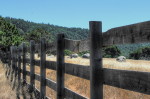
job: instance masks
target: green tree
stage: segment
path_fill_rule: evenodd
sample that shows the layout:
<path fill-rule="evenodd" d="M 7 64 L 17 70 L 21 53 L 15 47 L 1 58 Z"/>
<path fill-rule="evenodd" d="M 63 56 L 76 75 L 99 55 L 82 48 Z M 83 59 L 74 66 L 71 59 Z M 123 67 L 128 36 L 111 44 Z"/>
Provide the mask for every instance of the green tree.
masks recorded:
<path fill-rule="evenodd" d="M 109 46 L 111 47 L 107 47 L 103 49 L 103 57 L 110 58 L 115 58 L 121 55 L 121 53 L 119 49 L 118 50 L 117 46 Z"/>
<path fill-rule="evenodd" d="M 140 48 L 132 53 L 131 52 L 129 58 L 139 60 L 137 59 L 150 60 L 150 47 L 142 47 L 144 48 Z"/>
<path fill-rule="evenodd" d="M 72 54 L 73 54 L 73 52 L 69 50 L 65 49 L 67 50 L 64 50 L 65 55 L 69 55 L 68 56 Z"/>
<path fill-rule="evenodd" d="M 41 42 L 40 41 L 41 36 L 42 37 L 45 37 L 48 42 L 52 41 L 51 40 L 51 34 L 43 29 L 41 28 L 37 28 L 31 31 L 26 34 L 25 39 L 28 41 L 33 40 L 37 43 Z"/>
<path fill-rule="evenodd" d="M 0 42 L 1 48 L 5 48 L 3 49 L 8 48 L 12 45 L 19 45 L 23 40 L 23 36 L 22 38 L 18 32 L 17 28 L 15 27 L 16 26 L 7 22 L 1 17 L 0 18 Z"/>

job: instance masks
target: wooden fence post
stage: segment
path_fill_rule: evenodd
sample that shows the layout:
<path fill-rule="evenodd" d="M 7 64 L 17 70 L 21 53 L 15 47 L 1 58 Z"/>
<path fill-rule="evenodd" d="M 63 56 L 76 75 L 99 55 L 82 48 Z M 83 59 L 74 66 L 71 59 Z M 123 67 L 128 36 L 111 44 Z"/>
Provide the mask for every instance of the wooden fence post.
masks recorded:
<path fill-rule="evenodd" d="M 10 48 L 9 57 L 8 70 L 7 77 L 9 80 L 11 69 L 11 59 L 12 61 L 11 54 L 11 46 Z"/>
<path fill-rule="evenodd" d="M 65 70 L 64 61 L 64 51 L 65 47 L 64 43 L 65 45 L 64 40 L 64 34 L 58 34 L 57 37 L 57 70 L 56 68 L 57 72 L 57 99 L 64 99 L 64 74 Z"/>
<path fill-rule="evenodd" d="M 45 38 L 42 38 L 40 42 L 40 99 L 44 99 L 46 94 L 46 63 L 45 65 L 46 61 L 45 63 L 46 59 L 46 42 Z"/>
<path fill-rule="evenodd" d="M 9 77 L 10 73 L 11 61 L 11 51 L 10 49 L 9 56 L 9 60 L 8 67 L 9 69 L 8 73 L 7 78 Z"/>
<path fill-rule="evenodd" d="M 11 70 L 11 83 L 13 80 L 14 68 L 15 63 L 14 54 L 14 47 L 13 45 L 11 49 L 12 55 L 11 53 L 12 57 L 12 61 Z"/>
<path fill-rule="evenodd" d="M 89 23 L 90 27 L 89 25 L 90 29 L 90 64 L 91 68 L 90 77 L 90 99 L 103 99 L 103 80 L 102 65 L 102 22 L 94 21 L 90 21 Z"/>
<path fill-rule="evenodd" d="M 19 45 L 18 50 L 18 86 L 17 90 L 21 89 L 20 88 L 20 84 L 21 76 L 21 47 Z"/>
<path fill-rule="evenodd" d="M 14 53 L 15 63 L 14 67 L 15 65 L 14 69 L 15 67 L 14 71 L 15 69 L 15 80 L 16 82 L 17 70 L 18 72 L 17 67 L 17 46 L 14 47 Z"/>
<path fill-rule="evenodd" d="M 32 41 L 30 41 L 30 92 L 34 91 L 33 90 L 33 86 L 35 85 L 35 76 L 34 78 L 35 70 L 34 61 L 35 47 L 35 43 L 32 39 Z"/>
<path fill-rule="evenodd" d="M 5 73 L 8 80 L 9 69 L 10 63 L 10 51 L 7 51 L 7 56 L 8 60 L 7 61 L 8 63 L 6 65 L 6 72 Z"/>
<path fill-rule="evenodd" d="M 13 69 L 13 47 L 12 45 L 10 51 L 11 49 L 11 59 L 10 72 L 10 81 L 12 81 Z"/>
<path fill-rule="evenodd" d="M 23 63 L 22 61 L 23 65 L 23 86 L 26 82 L 26 46 L 24 42 L 22 45 L 22 54 L 23 60 L 22 58 Z"/>

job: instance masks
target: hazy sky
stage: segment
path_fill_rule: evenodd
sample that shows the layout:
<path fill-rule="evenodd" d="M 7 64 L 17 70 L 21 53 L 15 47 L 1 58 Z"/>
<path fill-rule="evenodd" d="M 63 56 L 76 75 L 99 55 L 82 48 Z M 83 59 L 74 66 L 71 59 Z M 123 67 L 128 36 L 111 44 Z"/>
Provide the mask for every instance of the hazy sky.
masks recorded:
<path fill-rule="evenodd" d="M 20 18 L 31 21 L 41 23 L 48 23 L 56 25 L 70 27 L 74 27 L 89 28 L 88 24 L 90 20 L 91 21 L 102 21 L 103 25 L 103 31 L 107 31 L 108 29 L 116 27 L 135 23 L 150 20 L 150 0 L 0 0 L 0 15 L 4 17 L 8 16 L 16 18 Z"/>

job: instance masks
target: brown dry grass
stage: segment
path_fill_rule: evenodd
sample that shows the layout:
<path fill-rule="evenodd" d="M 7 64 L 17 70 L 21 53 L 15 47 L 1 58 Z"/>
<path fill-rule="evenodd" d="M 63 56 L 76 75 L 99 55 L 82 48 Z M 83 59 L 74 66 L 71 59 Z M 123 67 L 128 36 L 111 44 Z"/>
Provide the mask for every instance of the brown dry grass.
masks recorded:
<path fill-rule="evenodd" d="M 150 61 L 138 60 L 133 60 L 127 59 L 127 61 L 125 62 L 117 62 L 115 59 L 111 58 L 104 58 L 103 61 L 103 68 L 119 69 L 124 70 L 142 71 L 146 72 L 150 72 L 150 65 L 149 67 Z M 106 85 L 104 85 L 104 99 L 150 99 L 150 95 L 147 95 L 140 93 L 135 92 L 122 89 Z M 65 74 L 65 86 L 70 89 L 78 93 L 83 95 L 84 96 L 89 98 L 90 96 L 90 84 L 89 80 L 87 80 L 77 77 L 71 75 Z M 71 59 L 66 56 L 65 58 L 65 62 L 69 63 L 85 65 L 89 66 L 89 59 L 77 58 L 75 58 Z M 52 70 L 48 70 L 48 68 L 46 72 L 47 78 L 53 79 L 52 80 L 56 81 L 56 72 Z M 56 58 L 47 58 L 47 60 L 56 61 Z M 55 99 L 54 97 L 53 95 L 53 99 Z M 38 68 L 37 71 L 39 71 Z"/>
<path fill-rule="evenodd" d="M 1 63 L 0 64 L 0 99 L 16 99 L 16 95 L 14 91 L 12 89 L 5 75 L 5 71 Z"/>
<path fill-rule="evenodd" d="M 149 68 L 150 61 L 134 60 L 129 60 L 129 59 L 125 62 L 119 63 L 121 62 L 116 62 L 115 59 L 109 58 L 104 58 L 103 61 L 103 67 L 106 68 L 116 69 L 129 70 L 139 71 L 150 72 L 150 66 Z M 104 99 L 150 99 L 150 95 L 147 95 L 135 92 L 122 89 L 110 86 L 104 85 Z M 89 98 L 90 96 L 90 84 L 89 80 L 87 80 L 70 75 L 66 74 L 65 75 L 65 87 L 66 87 L 78 93 L 83 95 L 84 96 Z M 65 62 L 69 63 L 85 65 L 89 65 L 89 61 L 88 59 L 76 58 L 72 59 L 65 57 Z M 47 69 L 46 72 L 46 77 L 50 79 L 56 81 L 56 72 L 52 70 Z M 47 87 L 46 91 L 47 91 L 46 95 L 49 97 L 53 98 L 51 99 L 57 99 L 55 98 L 56 94 L 55 91 Z M 38 75 L 40 72 L 40 68 L 38 67 L 36 67 L 35 71 Z M 35 85 L 39 90 L 39 84 L 40 84 L 37 80 Z M 47 58 L 47 60 L 56 61 L 56 58 Z M 27 67 L 28 70 L 31 68 Z M 6 99 L 8 98 L 4 98 L 2 99 Z M 38 59 L 37 56 L 36 59 Z"/>

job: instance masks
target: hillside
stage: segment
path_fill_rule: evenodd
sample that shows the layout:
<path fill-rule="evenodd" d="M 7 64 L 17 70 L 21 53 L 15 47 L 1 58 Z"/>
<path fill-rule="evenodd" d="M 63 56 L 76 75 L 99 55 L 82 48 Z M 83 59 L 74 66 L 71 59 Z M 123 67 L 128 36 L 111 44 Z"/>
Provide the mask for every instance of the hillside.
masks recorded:
<path fill-rule="evenodd" d="M 67 38 L 77 40 L 79 40 L 87 38 L 88 34 L 88 29 L 76 28 L 69 28 L 55 25 L 49 24 L 40 23 L 36 23 L 28 21 L 26 21 L 22 19 L 18 19 L 9 17 L 5 17 L 4 19 L 9 22 L 15 25 L 16 25 L 17 29 L 18 29 L 20 34 L 24 35 L 28 33 L 30 33 L 36 30 L 40 30 L 39 29 L 46 32 L 50 35 L 51 35 L 51 39 L 55 39 L 57 33 L 63 33 L 65 34 Z"/>
<path fill-rule="evenodd" d="M 30 42 L 28 41 L 33 40 L 37 43 L 39 43 L 41 37 L 45 37 L 46 39 L 49 43 L 54 41 L 56 39 L 56 35 L 59 33 L 63 33 L 67 36 L 65 37 L 70 39 L 77 40 L 82 40 L 87 38 L 88 36 L 88 29 L 76 28 L 70 28 L 54 25 L 51 24 L 37 23 L 32 22 L 23 20 L 24 19 L 19 19 L 8 17 L 0 17 L 1 18 L 0 25 L 0 32 L 1 36 L 3 32 L 3 37 L 5 36 L 7 39 L 4 38 L 2 41 L 0 37 L 0 43 L 4 43 L 3 44 L 4 45 L 8 45 L 8 46 L 12 45 L 16 45 L 20 44 L 20 42 L 24 41 L 26 42 Z M 142 43 L 136 44 L 137 43 L 133 44 L 126 44 L 122 45 L 116 44 L 116 45 L 119 49 L 121 51 L 121 55 L 125 56 L 128 58 L 129 58 L 129 54 L 138 49 L 143 47 L 150 46 L 150 43 Z M 12 37 L 17 34 L 17 37 L 19 32 L 19 37 L 19 38 L 13 40 Z M 81 45 L 82 47 L 80 48 L 84 49 L 84 48 L 89 45 L 85 43 L 86 44 Z M 78 47 L 76 46 L 76 42 L 75 40 L 75 46 L 73 46 L 74 44 L 70 44 L 71 48 Z M 115 31 L 111 31 L 108 36 L 110 35 L 115 33 Z M 104 36 L 104 40 L 105 41 L 107 42 L 107 40 L 105 40 L 107 38 L 107 36 Z M 121 27 L 115 28 L 118 29 L 123 28 Z M 117 32 L 119 36 L 119 34 L 121 35 L 121 33 L 119 32 Z M 9 36 L 13 34 L 15 34 L 11 37 Z M 141 30 L 144 30 L 144 28 L 141 28 Z M 113 42 L 111 42 L 107 44 L 111 44 Z M 129 26 L 125 26 L 123 27 L 128 27 Z M 114 36 L 114 37 L 118 37 L 118 36 Z M 144 23 L 145 25 L 147 22 Z M 118 39 L 122 40 L 121 38 Z M 140 23 L 140 24 L 144 24 L 142 23 Z M 113 29 L 108 30 L 109 31 Z M 21 35 L 22 38 L 20 38 Z M 109 40 L 110 39 L 112 38 L 107 39 Z M 133 25 L 128 25 L 131 26 Z M 136 25 L 135 23 L 134 25 Z M 128 32 L 130 32 L 129 30 Z M 144 31 L 143 33 L 145 33 Z M 1 46 L 2 44 L 0 44 Z M 107 32 L 106 33 L 107 35 Z M 11 34 L 8 34 L 9 33 Z M 23 37 L 23 40 L 22 39 Z M 16 41 L 17 40 L 19 41 Z"/>

